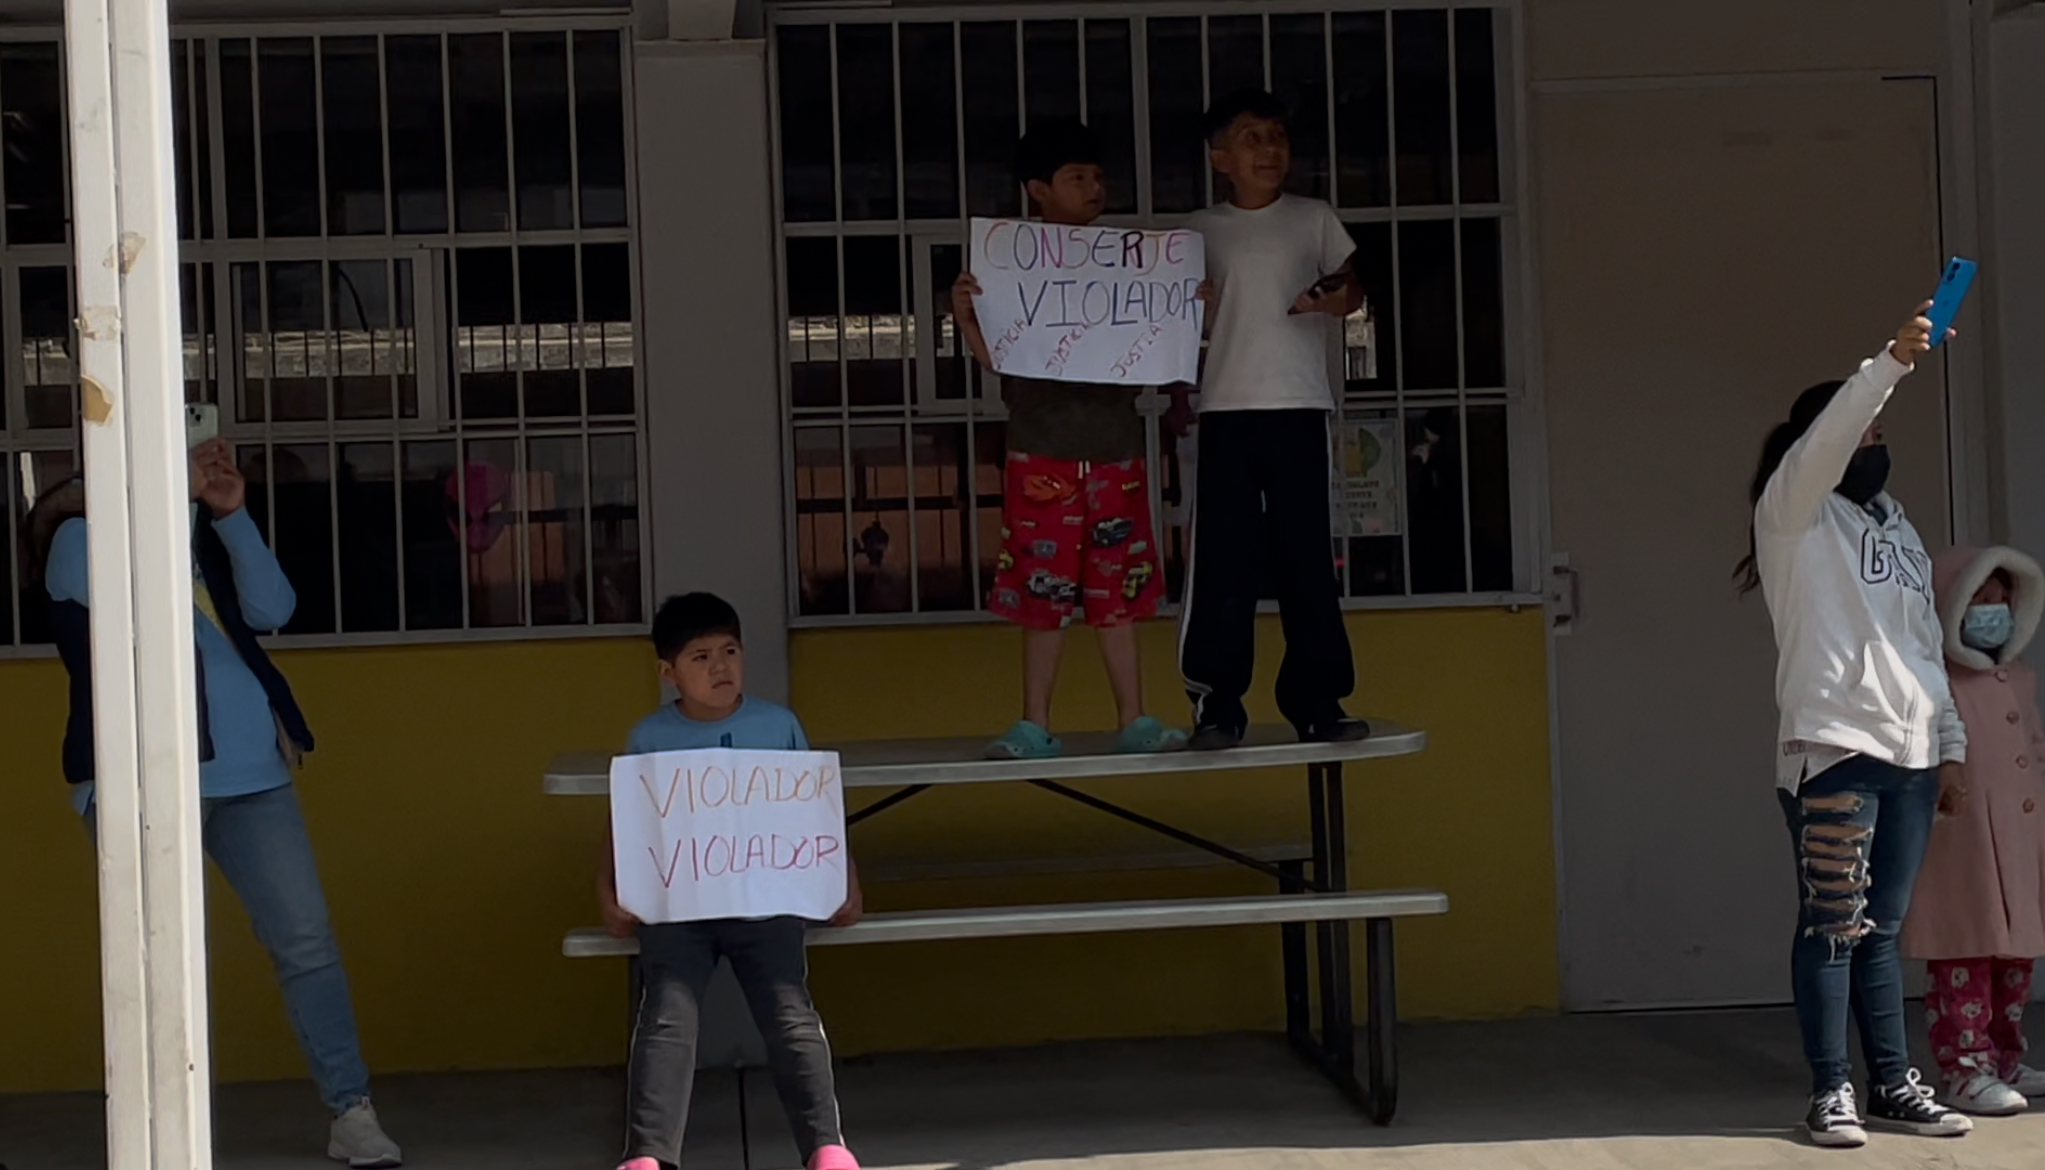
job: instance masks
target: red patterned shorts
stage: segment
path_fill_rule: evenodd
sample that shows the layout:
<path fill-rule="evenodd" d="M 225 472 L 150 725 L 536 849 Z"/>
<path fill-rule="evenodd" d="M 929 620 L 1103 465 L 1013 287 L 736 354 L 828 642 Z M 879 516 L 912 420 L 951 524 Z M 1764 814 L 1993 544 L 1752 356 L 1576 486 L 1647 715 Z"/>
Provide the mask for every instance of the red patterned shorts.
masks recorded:
<path fill-rule="evenodd" d="M 1102 627 L 1143 620 L 1157 613 L 1164 586 L 1151 516 L 1146 465 L 1142 458 L 1116 463 L 1085 463 L 1010 452 L 1006 458 L 1002 549 L 988 608 L 995 614 L 1028 628 L 1047 630 L 1065 627 L 1078 611 L 1089 626 Z"/>

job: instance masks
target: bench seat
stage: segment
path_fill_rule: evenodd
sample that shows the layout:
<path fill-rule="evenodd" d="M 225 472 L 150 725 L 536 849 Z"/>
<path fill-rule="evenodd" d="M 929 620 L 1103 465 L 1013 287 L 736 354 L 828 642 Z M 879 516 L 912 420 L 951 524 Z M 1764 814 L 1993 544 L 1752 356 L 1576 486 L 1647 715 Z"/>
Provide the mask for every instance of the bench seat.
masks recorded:
<path fill-rule="evenodd" d="M 1447 895 L 1436 891 L 1413 891 L 1317 893 L 890 912 L 874 913 L 850 928 L 818 928 L 810 934 L 811 946 L 1072 934 L 1430 916 L 1448 912 Z M 562 953 L 571 959 L 636 955 L 637 939 L 612 937 L 599 928 L 577 928 L 564 937 Z"/>

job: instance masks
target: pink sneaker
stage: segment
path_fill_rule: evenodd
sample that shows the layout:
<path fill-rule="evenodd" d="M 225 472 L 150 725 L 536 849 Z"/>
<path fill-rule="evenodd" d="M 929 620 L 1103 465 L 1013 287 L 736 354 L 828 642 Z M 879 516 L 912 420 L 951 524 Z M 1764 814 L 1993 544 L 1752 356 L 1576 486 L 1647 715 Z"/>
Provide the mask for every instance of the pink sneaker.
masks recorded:
<path fill-rule="evenodd" d="M 820 1148 L 810 1159 L 808 1170 L 860 1170 L 860 1165 L 850 1150 L 843 1146 L 834 1145 Z"/>
<path fill-rule="evenodd" d="M 620 1164 L 617 1170 L 660 1170 L 658 1161 L 651 1157 L 639 1157 Z"/>

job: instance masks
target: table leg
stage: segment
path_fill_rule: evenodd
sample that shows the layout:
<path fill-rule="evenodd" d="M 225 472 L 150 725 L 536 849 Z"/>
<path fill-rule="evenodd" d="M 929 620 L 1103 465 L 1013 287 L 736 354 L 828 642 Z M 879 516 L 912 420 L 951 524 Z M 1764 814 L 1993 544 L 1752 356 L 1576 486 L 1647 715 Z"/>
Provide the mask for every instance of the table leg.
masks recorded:
<path fill-rule="evenodd" d="M 1398 1088 L 1396 977 L 1392 919 L 1367 920 L 1367 1005 L 1368 1113 L 1377 1125 L 1387 1125 L 1391 1120 L 1397 1108 Z"/>
<path fill-rule="evenodd" d="M 1326 1069 L 1331 1053 L 1332 1006 L 1339 996 L 1335 963 L 1335 924 L 1326 922 L 1313 923 L 1321 1024 L 1316 1048 L 1320 1064 Z M 1328 789 L 1323 764 L 1309 765 L 1310 836 L 1312 857 L 1312 877 L 1317 890 L 1332 892 L 1338 888 L 1330 884 L 1332 855 L 1327 798 Z"/>
<path fill-rule="evenodd" d="M 1352 968 L 1351 963 L 1351 928 L 1347 920 L 1321 924 L 1323 955 L 1322 1045 L 1335 1069 L 1352 1080 L 1355 1071 Z M 1338 762 L 1323 765 L 1323 815 L 1327 855 L 1318 875 L 1323 889 L 1333 892 L 1347 892 L 1347 840 L 1342 765 Z"/>
<path fill-rule="evenodd" d="M 1357 1077 L 1351 925 L 1345 921 L 1313 924 L 1319 997 L 1319 1028 L 1316 1034 L 1306 992 L 1304 931 L 1284 934 L 1288 1035 L 1295 1048 L 1378 1124 L 1388 1124 L 1396 1106 L 1397 1069 L 1395 1037 L 1396 1013 L 1391 920 L 1368 921 L 1368 1086 Z M 1348 890 L 1346 813 L 1341 762 L 1311 765 L 1308 779 L 1312 867 L 1310 888 L 1335 892 Z"/>
<path fill-rule="evenodd" d="M 1311 1004 L 1307 970 L 1307 939 L 1305 923 L 1286 923 L 1281 926 L 1281 939 L 1287 1035 L 1294 1044 L 1310 1042 L 1312 1038 Z M 1303 864 L 1298 861 L 1287 861 L 1280 864 L 1287 877 L 1280 885 L 1281 894 L 1302 894 L 1307 889 Z"/>

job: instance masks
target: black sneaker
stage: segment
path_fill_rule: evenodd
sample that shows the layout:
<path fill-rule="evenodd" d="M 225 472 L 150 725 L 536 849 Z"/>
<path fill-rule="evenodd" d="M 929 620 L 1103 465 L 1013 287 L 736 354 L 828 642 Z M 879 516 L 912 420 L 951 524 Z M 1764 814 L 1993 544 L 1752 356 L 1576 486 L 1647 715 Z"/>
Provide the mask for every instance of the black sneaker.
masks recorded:
<path fill-rule="evenodd" d="M 1244 729 L 1228 725 L 1212 724 L 1197 727 L 1187 743 L 1188 749 L 1195 751 L 1214 751 L 1232 749 L 1241 743 L 1245 734 Z"/>
<path fill-rule="evenodd" d="M 1865 1145 L 1868 1139 L 1857 1109 L 1853 1089 L 1848 1085 L 1814 1097 L 1804 1126 L 1812 1145 L 1830 1148 L 1857 1148 Z"/>
<path fill-rule="evenodd" d="M 1872 1089 L 1866 1119 L 1869 1127 L 1927 1137 L 1957 1137 L 1971 1132 L 1973 1125 L 1971 1119 L 1938 1103 L 1932 1088 L 1923 1084 L 1918 1070 L 1911 1069 L 1903 1085 Z"/>
<path fill-rule="evenodd" d="M 1329 719 L 1299 726 L 1297 730 L 1301 741 L 1305 743 L 1345 743 L 1361 741 L 1370 737 L 1372 729 L 1368 721 L 1339 715 Z"/>

